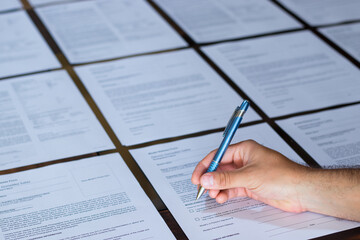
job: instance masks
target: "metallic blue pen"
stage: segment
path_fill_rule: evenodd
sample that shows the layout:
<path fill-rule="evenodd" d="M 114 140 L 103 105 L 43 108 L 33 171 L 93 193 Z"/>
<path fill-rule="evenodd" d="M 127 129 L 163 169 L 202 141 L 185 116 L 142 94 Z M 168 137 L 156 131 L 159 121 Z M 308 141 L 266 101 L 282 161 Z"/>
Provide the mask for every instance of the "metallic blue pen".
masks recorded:
<path fill-rule="evenodd" d="M 226 151 L 232 139 L 242 120 L 242 119 L 250 104 L 247 100 L 244 100 L 240 107 L 238 106 L 235 110 L 226 127 L 223 134 L 223 139 L 207 171 L 208 172 L 212 172 L 216 170 Z M 196 198 L 197 201 L 201 196 L 202 196 L 206 189 L 201 186 L 198 191 Z"/>

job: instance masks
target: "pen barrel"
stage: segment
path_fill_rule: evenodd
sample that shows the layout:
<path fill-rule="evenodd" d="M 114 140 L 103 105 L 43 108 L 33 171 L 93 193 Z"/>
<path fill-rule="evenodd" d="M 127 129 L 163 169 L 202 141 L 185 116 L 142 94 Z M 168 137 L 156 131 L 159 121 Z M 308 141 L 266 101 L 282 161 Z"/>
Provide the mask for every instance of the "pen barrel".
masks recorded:
<path fill-rule="evenodd" d="M 242 118 L 243 117 L 238 117 L 233 120 L 235 121 L 234 123 L 229 129 L 227 134 L 223 139 L 218 150 L 217 151 L 207 171 L 208 172 L 212 172 L 216 170 L 227 149 L 230 144 L 232 139 L 235 134 L 235 133 L 241 122 Z"/>

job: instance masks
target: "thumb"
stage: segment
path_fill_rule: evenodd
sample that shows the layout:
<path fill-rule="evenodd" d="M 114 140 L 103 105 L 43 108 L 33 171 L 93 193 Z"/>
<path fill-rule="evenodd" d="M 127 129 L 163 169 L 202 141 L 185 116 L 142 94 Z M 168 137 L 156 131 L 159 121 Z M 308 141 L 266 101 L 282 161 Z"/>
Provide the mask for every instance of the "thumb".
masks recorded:
<path fill-rule="evenodd" d="M 245 172 L 241 169 L 231 171 L 216 172 L 212 172 L 206 173 L 201 177 L 200 181 L 201 185 L 202 186 L 206 189 L 216 189 L 220 190 L 225 189 L 240 187 L 246 187 L 245 185 L 248 181 Z"/>

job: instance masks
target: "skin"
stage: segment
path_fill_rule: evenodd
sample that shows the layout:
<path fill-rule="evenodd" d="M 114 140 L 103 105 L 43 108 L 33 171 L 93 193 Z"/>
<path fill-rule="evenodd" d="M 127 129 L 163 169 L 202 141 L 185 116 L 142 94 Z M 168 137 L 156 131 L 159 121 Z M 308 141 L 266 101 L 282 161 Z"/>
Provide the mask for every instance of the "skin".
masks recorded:
<path fill-rule="evenodd" d="M 203 159 L 199 162 L 194 171 L 191 179 L 193 184 L 200 185 L 207 189 L 210 197 L 215 198 L 218 203 L 223 203 L 232 198 L 239 197 L 249 197 L 263 202 L 277 208 L 291 212 L 301 212 L 310 211 L 347 219 L 351 220 L 360 221 L 360 169 L 316 169 L 303 166 L 293 162 L 281 154 L 271 149 L 265 147 L 251 140 L 247 140 L 230 146 L 226 152 L 217 170 L 211 173 L 205 173 L 217 150 L 212 151 Z"/>

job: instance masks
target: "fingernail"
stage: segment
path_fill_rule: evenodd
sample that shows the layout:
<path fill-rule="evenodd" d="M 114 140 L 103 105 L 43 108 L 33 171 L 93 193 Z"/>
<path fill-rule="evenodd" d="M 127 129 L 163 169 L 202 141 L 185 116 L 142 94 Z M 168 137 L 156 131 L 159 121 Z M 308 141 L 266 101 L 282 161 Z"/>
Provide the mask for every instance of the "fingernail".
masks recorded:
<path fill-rule="evenodd" d="M 209 174 L 210 175 L 206 175 L 206 174 L 202 176 L 201 179 L 201 184 L 204 188 L 208 188 L 213 186 L 213 176 Z"/>

